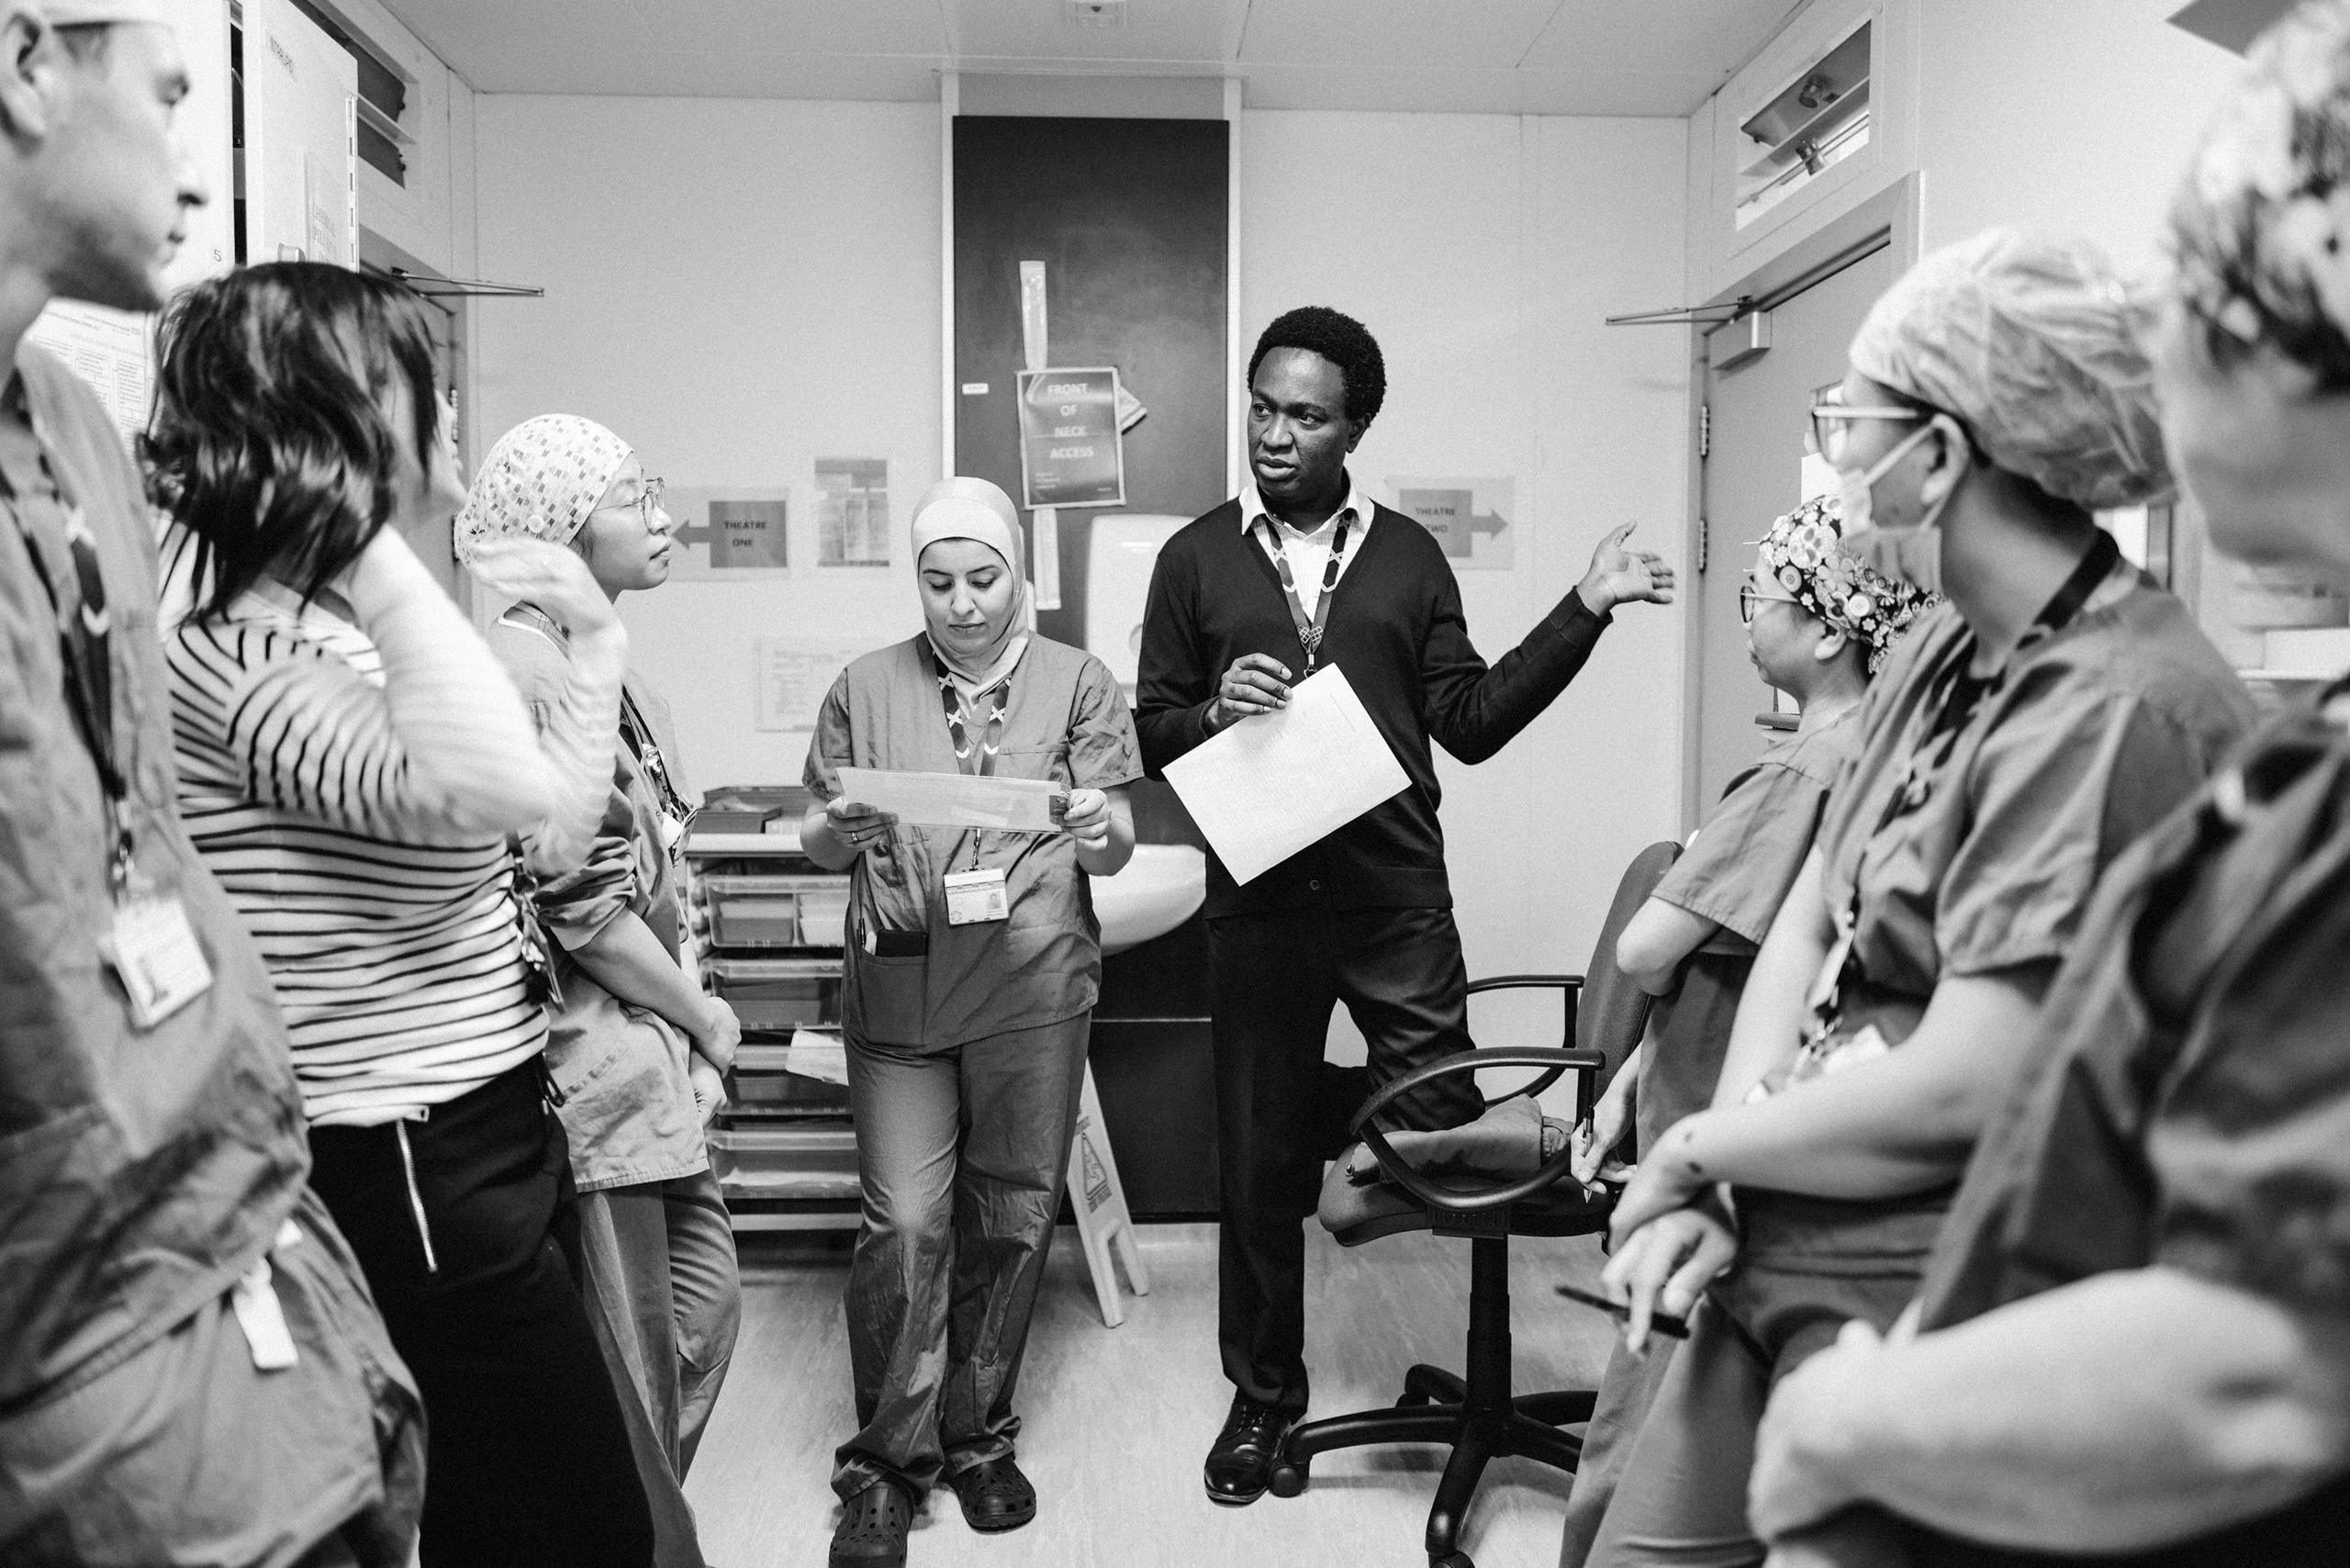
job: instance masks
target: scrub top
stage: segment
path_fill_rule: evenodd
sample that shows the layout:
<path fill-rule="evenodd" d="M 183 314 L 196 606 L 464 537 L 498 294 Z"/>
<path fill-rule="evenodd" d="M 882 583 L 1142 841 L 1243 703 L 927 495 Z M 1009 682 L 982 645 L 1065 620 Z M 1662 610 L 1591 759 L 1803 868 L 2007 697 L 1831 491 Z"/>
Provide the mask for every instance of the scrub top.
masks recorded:
<path fill-rule="evenodd" d="M 675 960 L 681 929 L 681 854 L 689 812 L 667 706 L 650 686 L 631 671 L 625 679 L 613 788 L 584 866 L 537 889 L 534 903 L 559 952 L 554 971 L 562 1000 L 551 1012 L 546 1053 L 551 1096 L 565 1127 L 575 1184 L 582 1192 L 670 1180 L 708 1169 L 707 1145 L 690 1080 L 690 1043 L 667 1019 L 610 995 L 573 957 L 622 912 L 637 914 Z M 531 607 L 518 605 L 492 629 L 492 645 L 542 730 L 569 680 L 569 661 L 559 628 Z"/>
<path fill-rule="evenodd" d="M 0 1408 L 8 1421 L 35 1421 L 34 1405 L 124 1362 L 227 1291 L 267 1249 L 301 1194 L 309 1161 L 299 1101 L 271 981 L 236 913 L 192 846 L 176 813 L 169 691 L 156 619 L 156 564 L 140 478 L 109 415 L 81 380 L 54 357 L 28 342 L 0 372 Z M 114 927 L 106 791 L 68 698 L 61 626 L 87 624 L 88 590 L 102 590 L 110 631 L 104 644 L 111 750 L 120 768 L 139 875 L 158 893 L 178 898 L 213 975 L 209 989 L 151 1027 L 140 1027 L 103 949 Z M 47 1495 L 73 1495 L 73 1476 L 43 1475 Z M 0 1497 L 0 1537 L 14 1531 L 13 1497 Z M 77 513 L 85 531 L 86 566 L 69 532 Z"/>
<path fill-rule="evenodd" d="M 1811 731 L 1776 740 L 1753 764 L 1732 778 L 1712 814 L 1651 895 L 1723 927 L 1684 961 L 1674 990 L 1657 1003 L 1636 1094 L 1638 1147 L 1647 1148 L 1675 1122 L 1709 1107 L 1747 975 L 1771 924 L 1807 857 L 1833 787 L 1859 749 L 1861 728 L 1857 705 Z"/>
<path fill-rule="evenodd" d="M 1851 930 L 1852 959 L 1835 1019 L 1840 1036 L 1872 1023 L 1896 1047 L 1914 1027 L 1939 980 L 2058 960 L 2073 944 L 2098 876 L 2115 856 L 2198 789 L 2247 725 L 2252 710 L 2243 687 L 2177 601 L 2118 559 L 2071 618 L 2053 630 L 2037 624 L 2012 653 L 1971 716 L 1953 734 L 1935 734 L 1952 689 L 1964 678 L 1977 644 L 1957 610 L 1945 602 L 1928 614 L 1896 650 L 1864 701 L 1860 754 L 1832 799 L 1820 830 L 1826 903 Z"/>
<path fill-rule="evenodd" d="M 2162 1264 L 2350 1326 L 2350 742 L 2338 697 L 2332 715 L 2306 708 L 2273 720 L 2188 810 L 2174 815 L 2114 868 L 2043 1011 L 2043 1039 L 2001 1118 L 1981 1140 L 1926 1271 L 1922 1327 L 1945 1328 L 2010 1303 L 2108 1271 Z M 2350 1479 L 2279 1517 L 2153 1556 L 2098 1560 L 2244 1565 L 2336 1560 L 2350 1526 Z M 2317 1558 L 2290 1550 L 2313 1539 L 2330 1543 Z"/>
<path fill-rule="evenodd" d="M 1950 691 L 1968 672 L 1976 642 L 1955 609 L 1945 602 L 1920 621 L 1895 651 L 1863 702 L 1860 754 L 1832 795 L 1819 832 L 1825 900 L 1852 942 L 1824 1034 L 1797 1059 L 1796 1079 L 1901 1043 L 1915 1029 L 1939 980 L 2055 962 L 2075 945 L 2099 874 L 2116 856 L 2193 793 L 2245 728 L 2252 710 L 2242 685 L 2176 600 L 2117 558 L 2061 625 L 2034 624 L 1962 724 L 1938 734 Z M 1749 1254 L 1813 1276 L 1879 1276 L 1915 1268 L 1931 1244 L 1952 1197 L 1949 1187 L 1866 1202 L 1771 1192 L 1741 1193 Z"/>
<path fill-rule="evenodd" d="M 1005 1033 L 1062 1021 L 1091 1010 L 1098 997 L 1100 969 L 1099 928 L 1071 835 L 901 826 L 854 865 L 844 964 L 844 1029 L 857 1041 L 916 1049 L 945 1049 Z M 1034 635 L 1011 676 L 994 776 L 1054 781 L 1067 789 L 1113 790 L 1144 776 L 1131 713 L 1114 678 L 1100 660 L 1078 649 Z M 822 803 L 840 797 L 840 767 L 936 773 L 959 771 L 926 638 L 919 635 L 853 661 L 834 684 L 819 712 L 803 780 Z M 950 925 L 942 883 L 945 876 L 975 868 L 1004 871 L 1009 918 L 986 924 Z M 878 952 L 882 933 L 912 934 L 927 952 L 900 956 Z"/>

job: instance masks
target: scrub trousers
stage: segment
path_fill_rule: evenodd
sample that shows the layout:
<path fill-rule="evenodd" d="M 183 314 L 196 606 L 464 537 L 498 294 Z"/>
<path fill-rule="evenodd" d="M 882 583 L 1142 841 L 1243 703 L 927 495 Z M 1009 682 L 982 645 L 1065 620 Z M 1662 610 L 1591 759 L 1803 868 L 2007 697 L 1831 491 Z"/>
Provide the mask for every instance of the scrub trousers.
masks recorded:
<path fill-rule="evenodd" d="M 1579 1462 L 1573 1474 L 1562 1535 L 1560 1568 L 1583 1568 L 1602 1523 L 1629 1462 L 1633 1448 L 1673 1361 L 1673 1340 L 1651 1334 L 1645 1352 L 1633 1353 L 1617 1336 L 1602 1378 L 1594 1412 L 1587 1423 Z"/>
<path fill-rule="evenodd" d="M 1760 1420 L 1775 1382 L 1832 1342 L 1846 1322 L 1858 1317 L 1886 1332 L 1915 1296 L 1945 1193 L 1937 1198 L 1875 1205 L 1741 1191 L 1739 1201 L 1744 1234 L 1740 1261 L 1708 1291 L 1691 1316 L 1689 1338 L 1675 1350 L 1620 1473 L 1587 1560 L 1592 1568 L 1743 1568 L 1762 1563 L 1767 1551 L 1747 1524 L 1747 1495 Z"/>
<path fill-rule="evenodd" d="M 543 1097 L 542 1063 L 536 1057 L 414 1122 L 310 1128 L 314 1186 L 357 1253 L 396 1346 L 423 1396 L 427 1424 L 427 1477 L 420 1559 L 425 1568 L 644 1568 L 652 1560 L 655 1535 L 619 1399 L 566 1257 L 577 1224 L 564 1131 Z"/>
<path fill-rule="evenodd" d="M 1472 1048 L 1466 1026 L 1466 975 L 1457 929 L 1449 908 L 1313 909 L 1229 916 L 1209 922 L 1219 1152 L 1219 1338 L 1223 1369 L 1240 1394 L 1295 1416 L 1306 1410 L 1310 1390 L 1304 1355 L 1304 1223 L 1316 1208 L 1325 1162 L 1345 1151 L 1351 1117 L 1376 1085 L 1445 1056 Z M 1464 1125 L 1483 1114 L 1483 1100 L 1465 1074 L 1437 1081 L 1398 1102 L 1382 1119 L 1391 1130 L 1436 1130 Z M 1333 1008 L 1342 1000 L 1368 1042 L 1369 1071 L 1336 1069 L 1323 1060 Z"/>
<path fill-rule="evenodd" d="M 655 1568 L 701 1568 L 703 1562 L 683 1483 L 724 1381 L 741 1324 L 741 1291 L 732 1227 L 716 1175 L 707 1170 L 680 1178 L 593 1190 L 578 1197 L 581 1284 L 592 1327 L 616 1384 L 654 1525 Z"/>
<path fill-rule="evenodd" d="M 834 1488 L 845 1500 L 886 1479 L 921 1498 L 946 1475 L 1013 1452 L 1020 1424 L 1011 1406 L 1061 1200 L 1090 1036 L 1090 1014 L 926 1052 L 848 1039 L 846 1059 L 864 1204 L 845 1304 L 859 1431 L 837 1450 Z"/>

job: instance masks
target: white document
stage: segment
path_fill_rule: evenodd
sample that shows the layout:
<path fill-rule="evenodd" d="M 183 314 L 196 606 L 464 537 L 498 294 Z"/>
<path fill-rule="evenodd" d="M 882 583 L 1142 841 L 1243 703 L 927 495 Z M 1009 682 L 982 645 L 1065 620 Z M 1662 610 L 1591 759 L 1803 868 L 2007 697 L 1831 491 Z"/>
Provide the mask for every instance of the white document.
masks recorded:
<path fill-rule="evenodd" d="M 949 774 L 883 771 L 845 767 L 838 770 L 843 799 L 895 815 L 901 823 L 1005 831 L 1054 832 L 1059 828 L 1054 815 L 1054 800 L 1064 792 L 1052 781 Z"/>
<path fill-rule="evenodd" d="M 838 1035 L 800 1028 L 795 1031 L 786 1050 L 784 1065 L 788 1072 L 830 1083 L 844 1086 L 847 1081 L 844 1039 Z"/>
<path fill-rule="evenodd" d="M 1410 781 L 1340 668 L 1333 664 L 1292 684 L 1287 708 L 1238 721 L 1167 767 L 1165 775 L 1237 883 L 1245 884 L 1404 790 Z"/>

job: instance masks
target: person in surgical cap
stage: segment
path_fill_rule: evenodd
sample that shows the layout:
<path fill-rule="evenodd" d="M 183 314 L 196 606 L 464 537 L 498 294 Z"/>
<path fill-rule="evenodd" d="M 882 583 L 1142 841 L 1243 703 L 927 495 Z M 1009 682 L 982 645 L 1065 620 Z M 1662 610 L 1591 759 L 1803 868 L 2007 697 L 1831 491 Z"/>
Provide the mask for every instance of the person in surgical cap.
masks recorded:
<path fill-rule="evenodd" d="M 1746 1509 L 1750 1462 L 1767 1393 L 1854 1320 L 1885 1332 L 1916 1292 L 1923 1263 L 1976 1138 L 2037 1048 L 2039 1010 L 2059 962 L 2078 939 L 2102 868 L 2203 783 L 2250 717 L 2243 688 L 2179 602 L 2127 563 L 2092 512 L 2170 494 L 2138 306 L 2086 243 L 1995 230 L 1926 257 L 1875 304 L 1851 347 L 1849 375 L 1814 411 L 1815 441 L 1839 476 L 1846 549 L 1886 574 L 1946 595 L 1893 650 L 1861 711 L 1856 756 L 1831 795 L 1807 859 L 1774 918 L 1748 980 L 1710 1108 L 1677 1123 L 1646 1150 L 1616 1210 L 1606 1286 L 1631 1306 L 1628 1339 L 1640 1345 L 1653 1310 L 1693 1315 L 1588 1559 L 1595 1565 L 1762 1560 Z"/>
<path fill-rule="evenodd" d="M 842 1021 L 864 1209 L 845 1302 L 857 1429 L 836 1451 L 832 1484 L 845 1506 L 829 1551 L 832 1568 L 900 1568 L 913 1512 L 938 1484 L 955 1492 L 967 1524 L 984 1533 L 1018 1529 L 1035 1518 L 1037 1494 L 1015 1460 L 1014 1387 L 1063 1191 L 1102 965 L 1089 878 L 1116 875 L 1134 852 L 1126 787 L 1144 775 L 1132 718 L 1116 679 L 1099 659 L 1031 631 L 1023 525 L 1007 494 L 985 479 L 952 476 L 931 488 L 914 509 L 909 558 L 924 624 L 914 635 L 850 663 L 822 704 L 803 775 L 812 803 L 800 824 L 802 853 L 829 870 L 853 869 L 845 932 Z M 1056 814 L 1004 832 L 903 821 L 855 794 L 844 767 L 1048 783 Z"/>
<path fill-rule="evenodd" d="M 99 397 L 27 334 L 52 299 L 153 312 L 190 211 L 210 198 L 173 128 L 182 96 L 226 93 L 226 77 L 191 83 L 165 4 L 128 0 L 0 0 L 0 1562 L 19 1568 L 104 1563 L 354 1564 L 396 1568 L 412 1560 L 422 1490 L 422 1410 L 349 1247 L 310 1187 L 302 1103 L 270 976 L 229 902 L 194 848 L 175 806 L 171 700 L 157 629 L 156 563 L 140 475 Z"/>
<path fill-rule="evenodd" d="M 1911 1331 L 1884 1340 L 1856 1329 L 1779 1386 L 1763 1428 L 1751 1501 L 1756 1529 L 1802 1562 L 2099 1563 L 2109 1568 L 2301 1568 L 2343 1562 L 2350 1523 L 2350 710 L 2339 681 L 2274 716 L 2200 795 L 2115 867 L 2060 976 L 2030 1069 L 1986 1135 L 1929 1262 Z M 2350 584 L 2350 5 L 2304 5 L 2263 39 L 2193 159 L 2170 223 L 2175 275 L 2153 345 L 2167 444 L 2224 553 L 2325 583 Z"/>

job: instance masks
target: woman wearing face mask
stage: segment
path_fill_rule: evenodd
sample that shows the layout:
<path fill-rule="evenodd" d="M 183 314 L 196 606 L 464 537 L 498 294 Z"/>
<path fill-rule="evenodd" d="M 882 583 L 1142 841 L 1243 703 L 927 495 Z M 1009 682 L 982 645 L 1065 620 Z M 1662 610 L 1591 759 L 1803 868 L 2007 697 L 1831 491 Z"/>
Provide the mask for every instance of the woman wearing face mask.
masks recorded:
<path fill-rule="evenodd" d="M 1897 640 L 1935 600 L 1841 553 L 1841 508 L 1833 499 L 1811 501 L 1773 522 L 1740 599 L 1752 660 L 1766 683 L 1796 699 L 1801 711 L 1797 729 L 1733 778 L 1698 834 L 1624 930 L 1617 946 L 1618 966 L 1659 1000 L 1646 1041 L 1623 1063 L 1597 1105 L 1573 1167 L 1578 1181 L 1621 1180 L 1609 1157 L 1637 1121 L 1639 1148 L 1650 1149 L 1665 1130 L 1710 1103 L 1748 970 L 1774 915 L 1807 856 L 1831 789 L 1859 747 L 1859 703 Z M 1662 1344 L 1637 1354 L 1619 1342 L 1606 1368 L 1575 1475 L 1562 1541 L 1561 1568 L 1581 1568 L 1670 1357 Z"/>
<path fill-rule="evenodd" d="M 847 1506 L 830 1551 L 834 1565 L 902 1564 L 912 1507 L 943 1477 L 977 1530 L 1013 1529 L 1034 1517 L 1035 1494 L 1013 1460 L 1013 1389 L 1060 1199 L 1101 965 L 1086 875 L 1113 875 L 1132 855 L 1133 831 L 1124 787 L 1143 775 L 1131 716 L 1113 677 L 1096 658 L 1028 632 L 1021 526 L 1008 496 L 987 481 L 954 476 L 928 491 L 912 518 L 912 551 L 925 631 L 850 665 L 822 704 L 805 773 L 813 803 L 801 826 L 804 853 L 830 869 L 855 867 L 845 948 L 844 1024 L 865 1207 L 845 1301 L 859 1431 L 837 1451 L 834 1486 Z M 1051 780 L 1068 792 L 1062 831 L 1042 834 L 904 827 L 841 793 L 842 767 Z"/>
<path fill-rule="evenodd" d="M 578 559 L 539 541 L 506 540 L 476 560 L 486 582 L 548 607 L 578 652 L 541 735 L 480 636 L 401 538 L 444 528 L 461 501 L 422 306 L 399 285 L 322 263 L 269 263 L 200 283 L 175 300 L 164 320 L 156 408 L 147 444 L 158 500 L 196 541 L 194 608 L 165 637 L 182 811 L 191 834 L 262 946 L 284 1013 L 308 1126 L 312 1183 L 350 1241 L 427 1408 L 428 1450 L 420 1551 L 425 1567 L 600 1564 L 643 1568 L 653 1535 L 621 1411 L 558 1238 L 567 1216 L 563 1130 L 544 1103 L 547 1015 L 532 972 L 536 936 L 517 893 L 517 835 L 531 870 L 557 877 L 579 865 L 608 796 L 625 633 Z"/>
<path fill-rule="evenodd" d="M 565 1126 L 579 1205 L 581 1284 L 615 1382 L 626 1392 L 633 1447 L 655 1524 L 657 1568 L 699 1568 L 701 1558 L 682 1482 L 718 1396 L 740 1322 L 740 1287 L 730 1220 L 704 1145 L 703 1126 L 723 1103 L 722 1078 L 741 1036 L 731 1007 L 704 993 L 678 957 L 685 935 L 679 873 L 689 805 L 666 702 L 632 670 L 621 689 L 610 798 L 585 868 L 537 890 L 537 911 L 555 941 L 559 1004 L 551 1021 L 547 1058 L 552 1095 Z M 501 438 L 484 464 L 454 528 L 458 555 L 469 563 L 509 539 L 539 539 L 576 552 L 606 598 L 658 588 L 667 578 L 669 521 L 638 456 L 609 429 L 573 415 L 528 420 Z M 527 600 L 506 610 L 489 640 L 543 729 L 573 676 L 575 649 L 557 616 Z"/>
<path fill-rule="evenodd" d="M 1949 598 L 1900 646 L 1863 707 L 1859 749 L 1750 975 L 1711 1109 L 1677 1124 L 1644 1156 L 1617 1208 L 1606 1285 L 1630 1303 L 1636 1346 L 1653 1310 L 1695 1313 L 1599 1535 L 1594 1562 L 1753 1563 L 1763 1555 L 1744 1518 L 1753 1433 L 1768 1387 L 1854 1318 L 1886 1327 L 1908 1300 L 1967 1152 L 2022 1066 L 2042 998 L 2106 863 L 2199 786 L 2249 716 L 2242 687 L 2177 602 L 2125 564 L 2089 510 L 2160 499 L 2170 490 L 2136 309 L 2087 247 L 1995 231 L 1927 257 L 1877 303 L 1853 342 L 1844 386 L 1816 411 L 1820 447 L 1842 477 L 1847 549 Z"/>
<path fill-rule="evenodd" d="M 1916 1564 L 2310 1568 L 2341 1562 L 2350 1530 L 2350 683 L 2339 680 L 2267 723 L 2189 810 L 2175 814 L 2115 867 L 2055 986 L 2026 1078 L 1984 1137 L 1928 1268 L 1914 1337 L 1850 1334 L 1785 1383 L 1774 1397 L 1754 1475 L 1755 1525 L 1809 1562 L 1878 1562 L 1888 1546 Z M 2342 231 L 2350 176 L 2350 5 L 2307 6 L 2270 32 L 2196 157 L 2171 218 L 2176 280 L 2154 353 L 2169 447 L 2226 554 L 2350 586 L 2350 252 Z"/>

